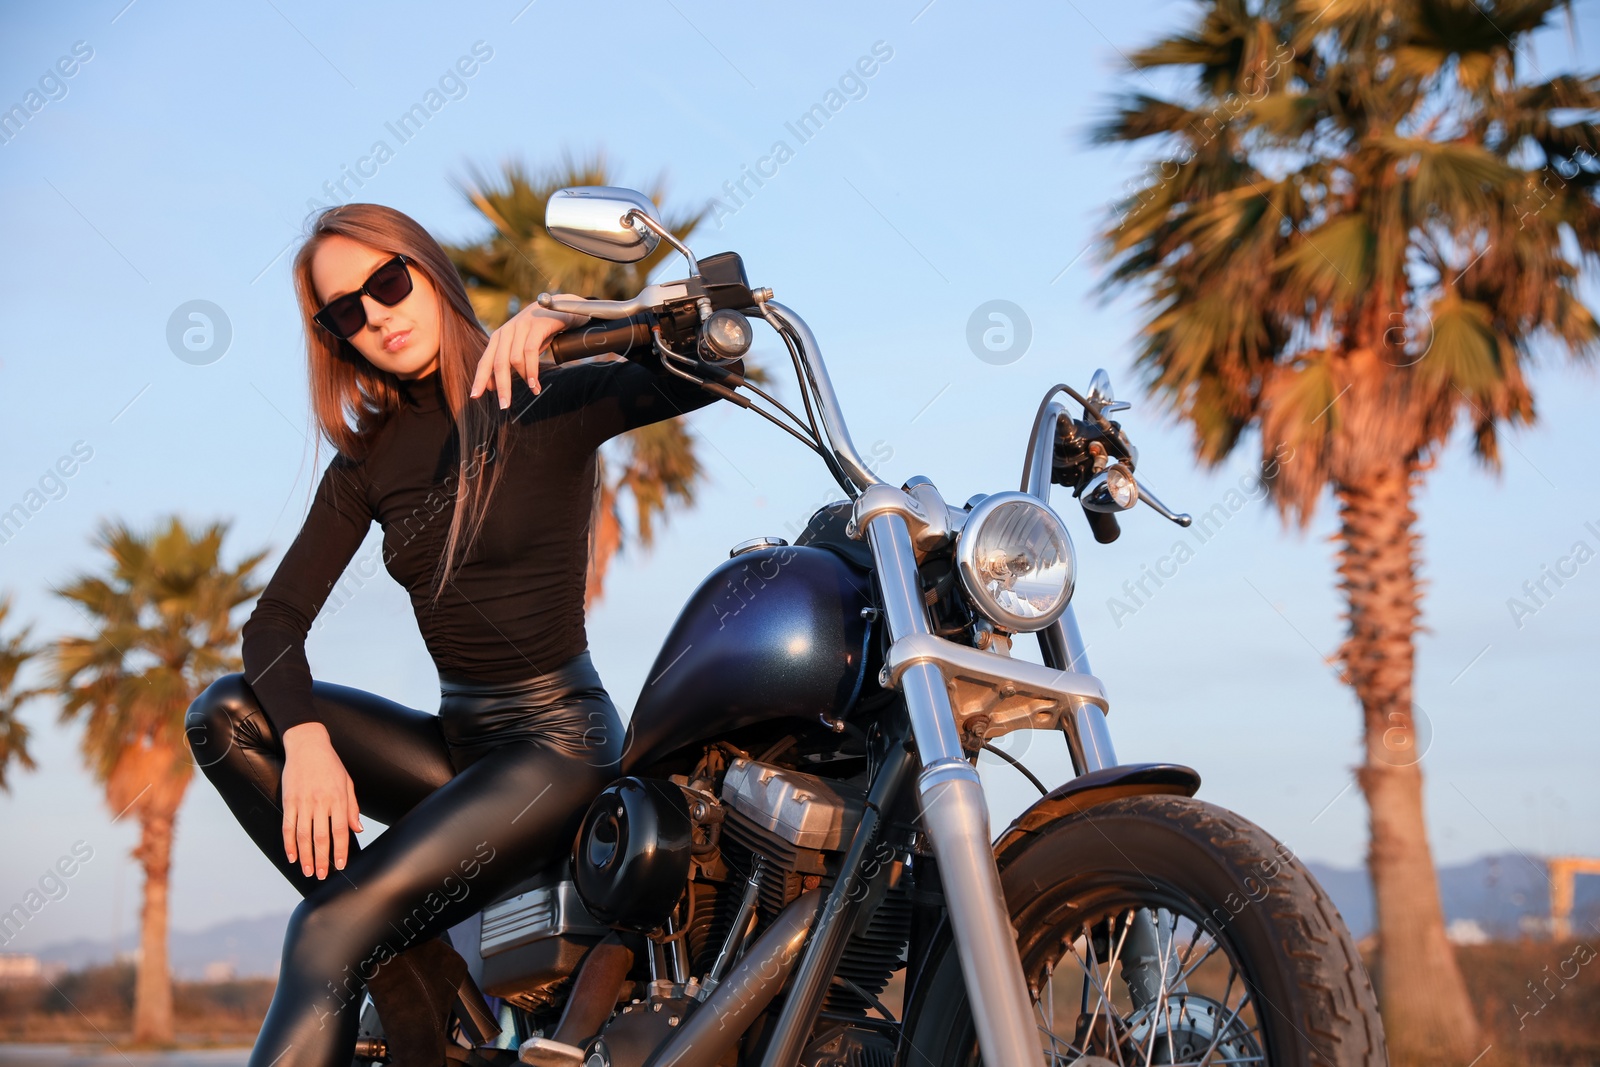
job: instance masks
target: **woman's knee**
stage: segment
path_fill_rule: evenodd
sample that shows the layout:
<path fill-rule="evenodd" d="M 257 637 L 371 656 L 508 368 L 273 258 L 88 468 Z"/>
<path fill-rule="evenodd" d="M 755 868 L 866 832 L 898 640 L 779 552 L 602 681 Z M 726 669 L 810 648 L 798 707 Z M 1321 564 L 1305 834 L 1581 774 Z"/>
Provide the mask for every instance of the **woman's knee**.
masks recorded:
<path fill-rule="evenodd" d="M 235 745 L 259 732 L 263 714 L 255 696 L 240 671 L 218 677 L 192 701 L 185 715 L 185 734 L 196 765 L 203 768 L 218 762 L 228 755 Z"/>
<path fill-rule="evenodd" d="M 316 1016 L 325 1023 L 327 1016 L 338 1016 L 343 1009 L 359 1001 L 366 981 L 370 979 L 369 946 L 362 943 L 359 931 L 365 924 L 356 921 L 351 909 L 354 903 L 351 889 L 329 886 L 305 899 L 295 908 L 286 927 L 280 971 L 280 982 L 286 978 L 296 983 L 298 988 L 317 990 Z"/>

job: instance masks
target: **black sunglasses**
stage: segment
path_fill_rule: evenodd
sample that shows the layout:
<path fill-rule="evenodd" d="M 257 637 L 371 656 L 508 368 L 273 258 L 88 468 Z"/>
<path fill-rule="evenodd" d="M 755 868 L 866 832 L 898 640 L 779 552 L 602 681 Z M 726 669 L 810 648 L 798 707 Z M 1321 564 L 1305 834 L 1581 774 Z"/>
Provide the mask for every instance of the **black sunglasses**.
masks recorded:
<path fill-rule="evenodd" d="M 361 298 L 364 293 L 385 306 L 395 306 L 412 292 L 413 284 L 407 265 L 411 261 L 403 254 L 397 254 L 374 271 L 359 289 L 334 299 L 314 314 L 313 318 L 319 325 L 338 338 L 347 339 L 367 324 L 366 312 Z"/>

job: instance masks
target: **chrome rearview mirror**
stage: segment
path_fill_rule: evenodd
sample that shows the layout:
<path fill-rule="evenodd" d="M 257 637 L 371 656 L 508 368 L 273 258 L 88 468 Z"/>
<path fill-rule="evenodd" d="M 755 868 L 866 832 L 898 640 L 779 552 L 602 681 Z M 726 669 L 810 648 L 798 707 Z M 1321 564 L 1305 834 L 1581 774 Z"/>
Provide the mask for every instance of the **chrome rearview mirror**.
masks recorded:
<path fill-rule="evenodd" d="M 651 227 L 645 220 L 655 222 L 656 206 L 644 194 L 626 188 L 598 186 L 580 186 L 559 189 L 548 198 L 545 219 L 546 228 L 554 239 L 581 252 L 609 261 L 623 263 L 638 262 L 652 253 L 659 243 L 660 224 Z"/>
<path fill-rule="evenodd" d="M 1098 412 L 1103 415 L 1129 409 L 1131 404 L 1116 402 L 1108 373 L 1102 368 L 1098 368 L 1093 374 L 1086 397 Z"/>
<path fill-rule="evenodd" d="M 1098 406 L 1111 401 L 1115 399 L 1108 373 L 1104 368 L 1097 368 L 1092 377 L 1086 397 Z"/>

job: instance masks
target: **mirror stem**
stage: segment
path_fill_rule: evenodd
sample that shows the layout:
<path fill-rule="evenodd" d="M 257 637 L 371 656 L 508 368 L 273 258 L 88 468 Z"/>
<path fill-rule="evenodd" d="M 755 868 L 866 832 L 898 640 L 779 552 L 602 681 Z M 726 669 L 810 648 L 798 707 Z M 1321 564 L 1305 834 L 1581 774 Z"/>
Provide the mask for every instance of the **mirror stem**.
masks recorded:
<path fill-rule="evenodd" d="M 670 244 L 685 257 L 688 263 L 691 277 L 699 277 L 700 273 L 696 258 L 689 248 L 685 245 L 661 223 L 643 212 L 632 210 L 622 217 L 624 223 L 630 225 L 637 223 L 642 224 Z"/>

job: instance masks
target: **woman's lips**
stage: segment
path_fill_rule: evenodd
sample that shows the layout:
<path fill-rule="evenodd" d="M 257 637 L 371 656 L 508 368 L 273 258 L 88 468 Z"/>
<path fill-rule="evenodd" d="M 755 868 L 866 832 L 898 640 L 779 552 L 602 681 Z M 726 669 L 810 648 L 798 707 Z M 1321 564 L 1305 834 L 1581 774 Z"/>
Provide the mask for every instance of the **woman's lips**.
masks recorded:
<path fill-rule="evenodd" d="M 411 330 L 403 330 L 392 334 L 383 341 L 383 347 L 388 351 L 393 352 L 397 351 L 407 343 L 410 335 Z"/>

